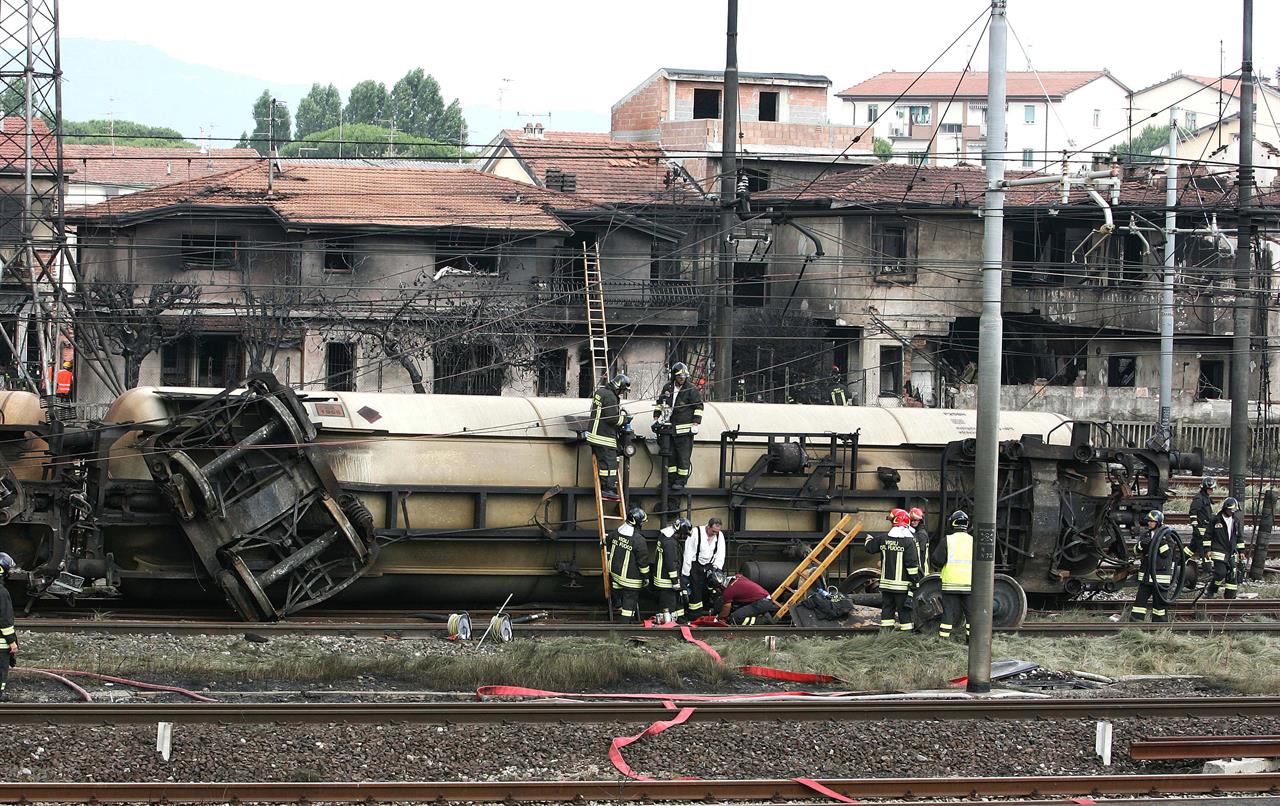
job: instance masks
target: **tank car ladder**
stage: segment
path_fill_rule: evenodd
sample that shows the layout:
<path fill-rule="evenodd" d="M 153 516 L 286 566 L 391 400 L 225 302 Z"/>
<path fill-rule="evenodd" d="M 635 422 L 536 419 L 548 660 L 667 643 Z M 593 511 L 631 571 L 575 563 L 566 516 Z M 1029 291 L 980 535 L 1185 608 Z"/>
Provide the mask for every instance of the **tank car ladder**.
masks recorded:
<path fill-rule="evenodd" d="M 848 530 L 853 513 L 847 513 L 840 520 L 797 566 L 773 593 L 771 598 L 780 606 L 774 616 L 781 619 L 797 604 L 802 601 L 812 586 L 822 577 L 826 570 L 849 545 L 862 528 L 861 523 Z M 838 535 L 839 542 L 832 546 Z"/>
<path fill-rule="evenodd" d="M 584 292 L 589 346 L 591 354 L 594 378 L 597 385 L 607 383 L 609 379 L 609 355 L 603 286 L 599 259 L 598 246 L 583 245 Z M 592 468 L 604 596 L 607 602 L 611 602 L 611 584 L 607 551 L 608 523 L 612 521 L 623 522 L 626 516 L 625 496 L 619 475 L 618 491 L 619 495 L 617 516 L 606 514 L 600 482 L 598 461 L 592 454 Z M 612 619 L 612 605 L 608 611 Z"/>

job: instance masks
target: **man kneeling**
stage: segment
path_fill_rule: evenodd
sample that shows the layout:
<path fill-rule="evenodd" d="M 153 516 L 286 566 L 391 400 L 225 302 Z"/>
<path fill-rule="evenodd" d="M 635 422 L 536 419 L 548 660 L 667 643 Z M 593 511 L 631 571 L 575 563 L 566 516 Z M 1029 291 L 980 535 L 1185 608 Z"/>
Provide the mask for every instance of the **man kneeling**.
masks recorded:
<path fill-rule="evenodd" d="M 768 591 L 744 575 L 728 575 L 717 570 L 708 575 L 708 581 L 713 587 L 722 588 L 722 607 L 720 613 L 720 619 L 734 625 L 776 624 L 772 614 L 778 610 L 778 605 L 771 599 Z"/>

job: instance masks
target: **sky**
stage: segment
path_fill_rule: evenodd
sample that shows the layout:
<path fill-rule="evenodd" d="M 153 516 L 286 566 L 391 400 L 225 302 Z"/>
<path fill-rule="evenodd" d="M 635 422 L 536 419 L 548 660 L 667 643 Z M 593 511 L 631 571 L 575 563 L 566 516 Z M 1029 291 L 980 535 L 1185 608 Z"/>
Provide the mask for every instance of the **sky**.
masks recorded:
<path fill-rule="evenodd" d="M 609 107 L 661 66 L 718 69 L 724 65 L 725 0 L 650 0 L 644 3 L 575 0 L 535 3 L 495 0 L 479 5 L 401 0 L 326 1 L 242 0 L 179 4 L 166 0 L 61 0 L 63 39 L 123 40 L 157 48 L 175 59 L 291 86 L 333 82 L 344 92 L 365 77 L 392 83 L 409 69 L 420 65 L 439 80 L 447 98 L 461 98 L 476 142 L 486 141 L 499 128 L 539 119 L 550 129 L 608 129 Z M 1029 58 L 1037 70 L 1106 68 L 1135 90 L 1178 71 L 1217 76 L 1221 39 L 1228 73 L 1239 68 L 1242 0 L 1138 2 L 1131 0 L 1009 0 L 1010 69 L 1025 69 Z M 982 0 L 740 0 L 739 60 L 742 71 L 819 73 L 830 77 L 834 93 L 883 70 L 920 71 L 990 5 Z M 1266 50 L 1280 26 L 1280 1 L 1255 2 L 1255 65 L 1261 74 L 1275 76 L 1280 55 Z M 952 48 L 935 69 L 962 69 L 978 43 L 979 23 Z M 121 86 L 85 104 L 106 109 L 139 89 Z M 239 131 L 252 122 L 246 114 L 235 120 L 214 120 L 223 132 Z M 986 68 L 986 45 L 976 47 L 974 69 Z M 102 116 L 68 111 L 70 119 Z M 100 65 L 108 77 L 112 64 Z"/>

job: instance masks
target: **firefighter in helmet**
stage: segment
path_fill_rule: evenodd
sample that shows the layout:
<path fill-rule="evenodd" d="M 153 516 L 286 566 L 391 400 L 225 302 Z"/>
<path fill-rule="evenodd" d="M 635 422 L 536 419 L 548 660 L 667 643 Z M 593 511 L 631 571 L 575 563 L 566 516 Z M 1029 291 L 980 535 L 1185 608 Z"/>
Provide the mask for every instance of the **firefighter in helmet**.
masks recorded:
<path fill-rule="evenodd" d="M 930 558 L 934 566 L 940 568 L 942 614 L 938 635 L 942 638 L 949 638 L 961 619 L 964 623 L 966 642 L 970 635 L 970 624 L 972 616 L 972 580 L 973 536 L 969 533 L 970 517 L 962 510 L 955 510 L 948 520 L 949 531 L 933 550 Z"/>
<path fill-rule="evenodd" d="M 1192 533 L 1191 545 L 1197 556 L 1203 559 L 1207 558 L 1210 550 L 1207 544 L 1209 528 L 1214 519 L 1214 504 L 1212 498 L 1212 492 L 1216 485 L 1216 481 L 1213 476 L 1207 475 L 1203 477 L 1201 487 L 1192 500 L 1189 509 L 1189 521 Z"/>
<path fill-rule="evenodd" d="M 619 435 L 626 422 L 626 415 L 621 406 L 621 398 L 627 394 L 632 382 L 626 374 L 619 373 L 607 383 L 597 388 L 594 392 L 591 413 L 591 425 L 586 437 L 597 463 L 602 500 L 617 501 L 621 498 L 618 469 Z"/>
<path fill-rule="evenodd" d="M 608 548 L 608 570 L 613 590 L 613 598 L 619 613 L 626 620 L 639 621 L 639 595 L 646 582 L 650 572 L 648 545 L 640 529 L 647 519 L 647 513 L 641 507 L 631 507 L 625 520 L 613 533 Z"/>
<path fill-rule="evenodd" d="M 681 548 L 693 530 L 692 522 L 683 517 L 679 517 L 670 525 L 661 529 L 657 538 L 653 568 L 653 583 L 658 595 L 659 620 L 663 622 L 672 621 L 684 621 L 685 612 L 681 596 Z"/>
<path fill-rule="evenodd" d="M 667 471 L 669 489 L 676 491 L 682 490 L 687 485 L 691 471 L 691 459 L 695 435 L 703 417 L 703 402 L 699 391 L 691 381 L 688 367 L 680 361 L 671 367 L 669 381 L 662 389 L 655 403 L 654 414 L 655 429 L 661 437 L 669 436 L 670 447 Z"/>
<path fill-rule="evenodd" d="M 10 668 L 16 665 L 18 647 L 15 624 L 13 603 L 5 583 L 10 572 L 16 565 L 10 554 L 0 552 L 0 634 L 7 645 L 8 657 L 0 660 L 0 702 L 8 702 L 7 679 Z"/>
<path fill-rule="evenodd" d="M 1176 534 L 1172 528 L 1165 523 L 1164 513 L 1158 509 L 1147 512 L 1146 520 L 1147 532 L 1137 539 L 1136 550 L 1139 572 L 1139 584 L 1130 616 L 1130 621 L 1144 621 L 1149 611 L 1153 622 L 1168 622 L 1166 593 L 1173 584 L 1175 571 Z M 1182 551 L 1188 558 L 1192 553 L 1189 547 L 1183 546 Z"/>
<path fill-rule="evenodd" d="M 1233 599 L 1237 596 L 1239 572 L 1243 566 L 1245 546 L 1243 524 L 1239 512 L 1239 502 L 1233 497 L 1227 497 L 1208 528 L 1209 557 L 1212 562 L 1213 578 L 1206 591 L 1206 596 L 1211 599 L 1220 587 L 1223 591 L 1223 599 Z"/>
<path fill-rule="evenodd" d="M 880 586 L 882 598 L 882 611 L 880 625 L 882 631 L 898 630 L 907 631 L 914 629 L 910 593 L 921 578 L 919 557 L 915 537 L 910 528 L 910 516 L 908 512 L 898 509 L 895 513 L 892 527 L 885 536 L 870 535 L 864 544 L 868 553 L 879 553 L 881 557 L 881 569 Z"/>

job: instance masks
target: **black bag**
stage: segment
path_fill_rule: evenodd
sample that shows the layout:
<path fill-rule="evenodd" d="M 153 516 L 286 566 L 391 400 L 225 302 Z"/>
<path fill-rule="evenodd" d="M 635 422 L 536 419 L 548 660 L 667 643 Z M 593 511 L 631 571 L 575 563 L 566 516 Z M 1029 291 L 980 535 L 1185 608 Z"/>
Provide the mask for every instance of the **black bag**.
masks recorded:
<path fill-rule="evenodd" d="M 834 589 L 824 589 L 820 588 L 807 596 L 803 603 L 807 607 L 820 619 L 836 621 L 846 618 L 853 612 L 854 604 L 847 596 Z"/>

